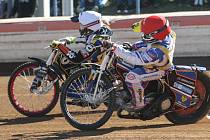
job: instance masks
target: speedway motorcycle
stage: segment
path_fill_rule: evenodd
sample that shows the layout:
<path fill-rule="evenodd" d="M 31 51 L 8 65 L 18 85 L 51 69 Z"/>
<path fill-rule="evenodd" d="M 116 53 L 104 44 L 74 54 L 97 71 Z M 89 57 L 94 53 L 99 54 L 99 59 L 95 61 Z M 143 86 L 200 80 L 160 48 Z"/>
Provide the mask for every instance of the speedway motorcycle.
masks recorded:
<path fill-rule="evenodd" d="M 136 110 L 126 107 L 132 101 L 131 95 L 128 91 L 125 82 L 125 76 L 134 66 L 126 62 L 115 56 L 111 49 L 105 49 L 101 64 L 89 63 L 81 64 L 88 67 L 76 70 L 64 83 L 60 99 L 60 104 L 62 112 L 69 124 L 78 129 L 83 130 L 94 130 L 104 125 L 109 120 L 112 115 L 113 111 L 117 111 L 118 118 L 129 119 L 149 120 L 163 115 L 171 122 L 175 124 L 186 124 L 195 123 L 204 117 L 208 111 L 210 106 L 210 89 L 208 88 L 210 84 L 210 76 L 208 76 L 205 67 L 191 66 L 175 66 L 171 69 L 167 71 L 165 76 L 158 80 L 150 81 L 144 83 L 146 87 L 145 92 L 145 99 L 146 106 L 139 110 Z"/>
<path fill-rule="evenodd" d="M 57 48 L 53 48 L 49 46 L 45 48 L 51 48 L 51 53 L 46 61 L 38 58 L 29 57 L 30 61 L 23 64 L 16 68 L 12 73 L 9 80 L 8 85 L 8 93 L 9 99 L 14 108 L 20 113 L 27 116 L 33 117 L 37 117 L 42 116 L 50 112 L 55 106 L 58 100 L 61 84 L 74 70 L 80 67 L 82 62 L 87 62 L 92 61 L 97 62 L 98 58 L 93 55 L 83 60 L 80 61 L 70 56 L 75 52 L 70 49 L 66 47 L 66 42 L 63 42 L 63 44 L 60 44 Z M 96 52 L 101 50 L 96 48 Z M 68 52 L 67 56 L 65 54 Z"/>

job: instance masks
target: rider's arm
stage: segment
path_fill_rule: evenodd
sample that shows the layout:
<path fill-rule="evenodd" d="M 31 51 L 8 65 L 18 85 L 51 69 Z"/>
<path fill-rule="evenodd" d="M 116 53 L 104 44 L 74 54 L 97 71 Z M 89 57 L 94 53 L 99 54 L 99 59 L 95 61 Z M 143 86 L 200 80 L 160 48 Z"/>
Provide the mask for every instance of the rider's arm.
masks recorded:
<path fill-rule="evenodd" d="M 67 37 L 59 39 L 59 41 L 66 41 L 67 44 L 76 44 L 81 43 L 85 44 L 86 42 L 86 38 L 82 37 Z"/>
<path fill-rule="evenodd" d="M 132 46 L 132 50 L 141 51 L 145 51 L 148 47 L 149 46 L 142 41 L 137 41 L 139 42 L 135 42 Z"/>
<path fill-rule="evenodd" d="M 148 50 L 144 51 L 129 51 L 125 49 L 119 45 L 117 45 L 114 51 L 114 53 L 125 61 L 131 64 L 136 65 L 144 65 L 142 66 L 147 65 L 156 64 L 162 61 L 164 57 L 164 53 L 159 49 L 155 48 L 149 48 Z"/>

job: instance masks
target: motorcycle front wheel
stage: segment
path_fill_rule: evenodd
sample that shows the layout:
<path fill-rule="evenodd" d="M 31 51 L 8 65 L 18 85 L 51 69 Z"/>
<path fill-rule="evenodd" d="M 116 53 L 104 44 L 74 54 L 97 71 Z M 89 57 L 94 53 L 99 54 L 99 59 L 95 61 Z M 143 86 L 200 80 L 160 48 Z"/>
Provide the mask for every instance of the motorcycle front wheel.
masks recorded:
<path fill-rule="evenodd" d="M 59 96 L 59 85 L 58 81 L 53 85 L 52 89 L 49 89 L 49 91 L 45 93 L 41 94 L 36 94 L 31 92 L 30 89 L 33 79 L 34 81 L 35 75 L 35 70 L 39 68 L 40 67 L 39 63 L 35 62 L 31 61 L 33 62 L 27 62 L 21 65 L 14 70 L 11 75 L 8 84 L 8 93 L 9 99 L 14 108 L 20 113 L 26 116 L 33 117 L 39 117 L 44 115 L 50 112 L 55 106 L 58 100 Z"/>
<path fill-rule="evenodd" d="M 100 127 L 106 123 L 112 115 L 113 111 L 112 105 L 113 101 L 113 96 L 112 98 L 113 92 L 109 93 L 108 90 L 112 88 L 112 84 L 108 78 L 107 76 L 103 75 L 102 76 L 98 86 L 96 97 L 99 102 L 95 103 L 92 99 L 96 81 L 90 80 L 91 78 L 91 69 L 89 68 L 82 68 L 82 69 L 75 71 L 65 82 L 63 86 L 63 88 L 60 99 L 60 103 L 61 109 L 65 118 L 68 122 L 70 124 L 74 127 L 81 130 L 94 130 Z"/>

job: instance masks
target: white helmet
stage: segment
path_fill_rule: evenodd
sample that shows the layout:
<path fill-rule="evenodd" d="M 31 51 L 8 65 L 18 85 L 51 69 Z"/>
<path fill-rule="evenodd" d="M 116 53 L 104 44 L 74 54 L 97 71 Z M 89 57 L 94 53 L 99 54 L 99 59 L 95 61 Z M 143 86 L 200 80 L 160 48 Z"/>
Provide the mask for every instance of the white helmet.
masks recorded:
<path fill-rule="evenodd" d="M 90 30 L 94 31 L 94 32 L 98 30 L 103 26 L 102 17 L 100 13 L 93 11 L 83 11 L 85 12 L 81 12 L 79 15 L 79 20 L 80 24 L 84 27 L 83 28 L 91 29 Z"/>

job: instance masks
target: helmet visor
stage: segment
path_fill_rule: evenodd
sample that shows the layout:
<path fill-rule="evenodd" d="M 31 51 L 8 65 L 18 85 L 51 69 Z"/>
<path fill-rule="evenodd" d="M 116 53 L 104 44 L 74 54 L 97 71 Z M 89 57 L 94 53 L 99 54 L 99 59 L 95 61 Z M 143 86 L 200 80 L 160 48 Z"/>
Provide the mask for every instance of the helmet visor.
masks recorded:
<path fill-rule="evenodd" d="M 90 35 L 93 31 L 90 29 L 89 29 L 83 25 L 81 24 L 80 23 L 80 27 L 79 31 L 81 36 L 85 36 Z"/>
<path fill-rule="evenodd" d="M 142 32 L 141 27 L 141 21 L 137 22 L 132 25 L 132 30 L 135 32 Z"/>

